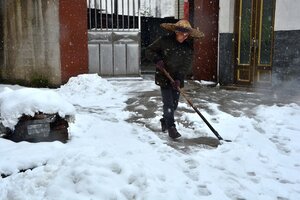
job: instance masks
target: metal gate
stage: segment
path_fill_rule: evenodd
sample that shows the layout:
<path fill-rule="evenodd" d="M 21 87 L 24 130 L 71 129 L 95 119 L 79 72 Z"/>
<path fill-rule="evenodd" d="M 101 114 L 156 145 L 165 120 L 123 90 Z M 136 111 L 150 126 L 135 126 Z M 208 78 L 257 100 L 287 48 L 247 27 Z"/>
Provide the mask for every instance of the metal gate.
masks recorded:
<path fill-rule="evenodd" d="M 89 66 L 89 73 L 97 73 L 103 76 L 136 76 L 140 75 L 140 0 L 88 0 L 88 34 Z"/>

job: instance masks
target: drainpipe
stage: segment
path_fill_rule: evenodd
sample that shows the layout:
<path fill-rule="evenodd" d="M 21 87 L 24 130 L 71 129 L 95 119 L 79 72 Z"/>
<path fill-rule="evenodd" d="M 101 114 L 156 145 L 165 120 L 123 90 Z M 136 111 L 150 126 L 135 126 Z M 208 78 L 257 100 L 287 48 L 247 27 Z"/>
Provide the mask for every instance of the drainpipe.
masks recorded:
<path fill-rule="evenodd" d="M 189 1 L 188 0 L 184 0 L 184 18 L 183 19 L 189 20 Z"/>

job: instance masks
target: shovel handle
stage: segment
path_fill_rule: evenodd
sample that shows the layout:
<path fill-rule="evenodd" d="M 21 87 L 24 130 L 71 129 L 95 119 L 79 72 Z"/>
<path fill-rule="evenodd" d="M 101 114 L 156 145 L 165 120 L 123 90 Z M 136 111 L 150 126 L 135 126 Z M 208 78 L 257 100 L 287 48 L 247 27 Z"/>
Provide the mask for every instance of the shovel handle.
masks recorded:
<path fill-rule="evenodd" d="M 201 118 L 206 124 L 219 140 L 224 140 L 219 134 L 213 127 L 206 119 L 201 113 L 194 105 L 192 102 L 187 96 L 183 90 L 179 87 L 175 88 L 179 91 L 188 103 Z M 167 71 L 163 68 L 162 71 L 167 78 L 172 82 L 170 83 L 172 83 L 176 82 L 174 80 Z"/>

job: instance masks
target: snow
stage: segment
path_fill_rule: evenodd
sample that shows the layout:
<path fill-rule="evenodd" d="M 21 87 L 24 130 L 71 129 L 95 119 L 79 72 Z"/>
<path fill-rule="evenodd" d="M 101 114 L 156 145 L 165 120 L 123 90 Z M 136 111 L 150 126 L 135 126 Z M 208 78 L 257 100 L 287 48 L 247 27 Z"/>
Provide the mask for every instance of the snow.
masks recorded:
<path fill-rule="evenodd" d="M 201 81 L 196 81 L 198 84 L 203 85 L 215 85 L 218 83 L 211 81 L 199 80 Z"/>
<path fill-rule="evenodd" d="M 75 115 L 75 110 L 74 106 L 67 101 L 61 97 L 55 92 L 50 90 L 45 90 L 30 88 L 23 88 L 15 90 L 5 87 L 0 94 L 0 103 L 1 121 L 5 127 L 7 127 L 13 130 L 18 121 L 18 118 L 22 116 L 23 114 L 27 115 L 32 116 L 39 111 L 44 113 L 51 114 L 58 113 L 61 117 L 65 117 L 66 115 L 71 116 Z"/>
<path fill-rule="evenodd" d="M 85 106 L 99 106 L 99 104 L 103 106 L 108 104 L 110 105 L 119 104 L 123 104 L 124 97 L 116 95 L 118 94 L 117 88 L 112 85 L 106 80 L 101 78 L 96 74 L 92 74 L 88 75 L 80 75 L 77 77 L 70 78 L 69 81 L 58 90 L 58 93 L 74 105 Z M 101 99 L 98 98 L 101 97 Z"/>
<path fill-rule="evenodd" d="M 195 146 L 191 151 L 181 151 L 168 145 L 167 141 L 143 125 L 127 122 L 128 117 L 133 114 L 126 109 L 126 101 L 142 93 L 151 95 L 153 91 L 159 90 L 152 80 L 116 80 L 108 81 L 94 74 L 83 75 L 73 78 L 65 85 L 58 89 L 51 91 L 58 94 L 54 97 L 62 98 L 76 106 L 75 120 L 69 127 L 71 137 L 67 145 L 58 142 L 33 144 L 28 142 L 15 143 L 0 138 L 0 174 L 13 174 L 5 178 L 0 178 L 0 200 L 38 200 L 45 199 L 49 200 L 70 199 L 74 200 L 97 199 L 153 199 L 158 200 L 170 199 L 174 200 L 185 199 L 253 199 L 257 200 L 280 199 L 300 199 L 300 147 L 298 143 L 300 130 L 298 124 L 300 120 L 300 106 L 294 103 L 281 105 L 257 105 L 252 111 L 254 115 L 246 115 L 234 116 L 222 111 L 219 104 L 206 102 L 210 109 L 209 113 L 201 109 L 203 114 L 221 134 L 224 138 L 233 140 L 233 143 L 224 143 L 215 149 L 208 149 Z M 186 112 L 182 117 L 189 121 L 195 121 L 195 126 L 199 127 L 203 135 L 214 136 L 194 112 Z M 178 128 L 184 138 L 197 137 L 194 130 L 185 127 L 179 123 Z M 8 92 L 12 97 L 20 88 L 10 87 L 14 92 L 2 87 L 3 93 Z M 159 125 L 158 116 L 150 119 L 149 123 Z M 185 102 L 181 101 L 178 108 L 190 109 Z M 135 109 L 151 109 L 143 105 L 136 105 Z M 36 168 L 22 173 L 17 173 L 20 169 Z M 20 91 L 31 93 L 32 89 L 24 88 Z M 160 104 L 154 96 L 151 101 Z M 23 103 L 24 108 L 32 104 Z M 44 101 L 49 98 L 41 97 Z"/>

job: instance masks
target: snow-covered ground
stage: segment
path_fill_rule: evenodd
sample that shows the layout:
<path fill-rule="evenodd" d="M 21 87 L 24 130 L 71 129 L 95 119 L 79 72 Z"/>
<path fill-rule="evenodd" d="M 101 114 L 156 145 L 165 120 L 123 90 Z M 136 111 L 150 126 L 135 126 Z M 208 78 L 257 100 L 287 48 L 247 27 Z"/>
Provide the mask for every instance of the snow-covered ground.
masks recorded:
<path fill-rule="evenodd" d="M 213 150 L 195 146 L 190 151 L 181 151 L 168 145 L 167 141 L 141 123 L 129 123 L 127 119 L 136 114 L 126 109 L 126 100 L 137 96 L 136 91 L 147 94 L 158 90 L 152 80 L 118 81 L 108 81 L 95 75 L 82 75 L 70 80 L 67 84 L 56 90 L 49 90 L 56 94 L 47 98 L 62 98 L 76 107 L 75 122 L 70 124 L 70 140 L 66 145 L 59 142 L 33 144 L 25 142 L 15 143 L 0 138 L 0 174 L 13 174 L 5 178 L 0 178 L 0 200 L 7 200 L 103 200 L 136 199 L 163 200 L 167 199 L 174 200 L 180 199 L 189 200 L 209 199 L 216 200 L 236 199 L 271 200 L 300 200 L 300 130 L 299 126 L 300 118 L 300 106 L 295 103 L 253 106 L 251 117 L 245 114 L 234 116 L 222 110 L 220 104 L 205 102 L 206 106 L 210 107 L 210 112 L 200 109 L 203 113 L 224 138 L 233 140 L 233 143 L 224 143 Z M 214 136 L 192 111 L 182 116 L 189 121 L 194 121 L 204 135 Z M 195 131 L 179 124 L 178 128 L 184 138 L 195 137 Z M 7 87 L 13 90 L 22 89 L 16 86 L 0 85 L 0 92 L 12 92 Z M 159 125 L 158 116 L 150 119 L 149 123 Z M 136 109 L 148 110 L 145 105 L 136 105 Z M 183 100 L 179 107 L 189 109 Z M 157 98 L 152 98 L 154 104 L 161 104 Z M 29 168 L 35 168 L 21 173 L 18 171 Z M 234 102 L 237 104 L 248 99 Z M 144 116 L 140 116 L 142 122 Z"/>

